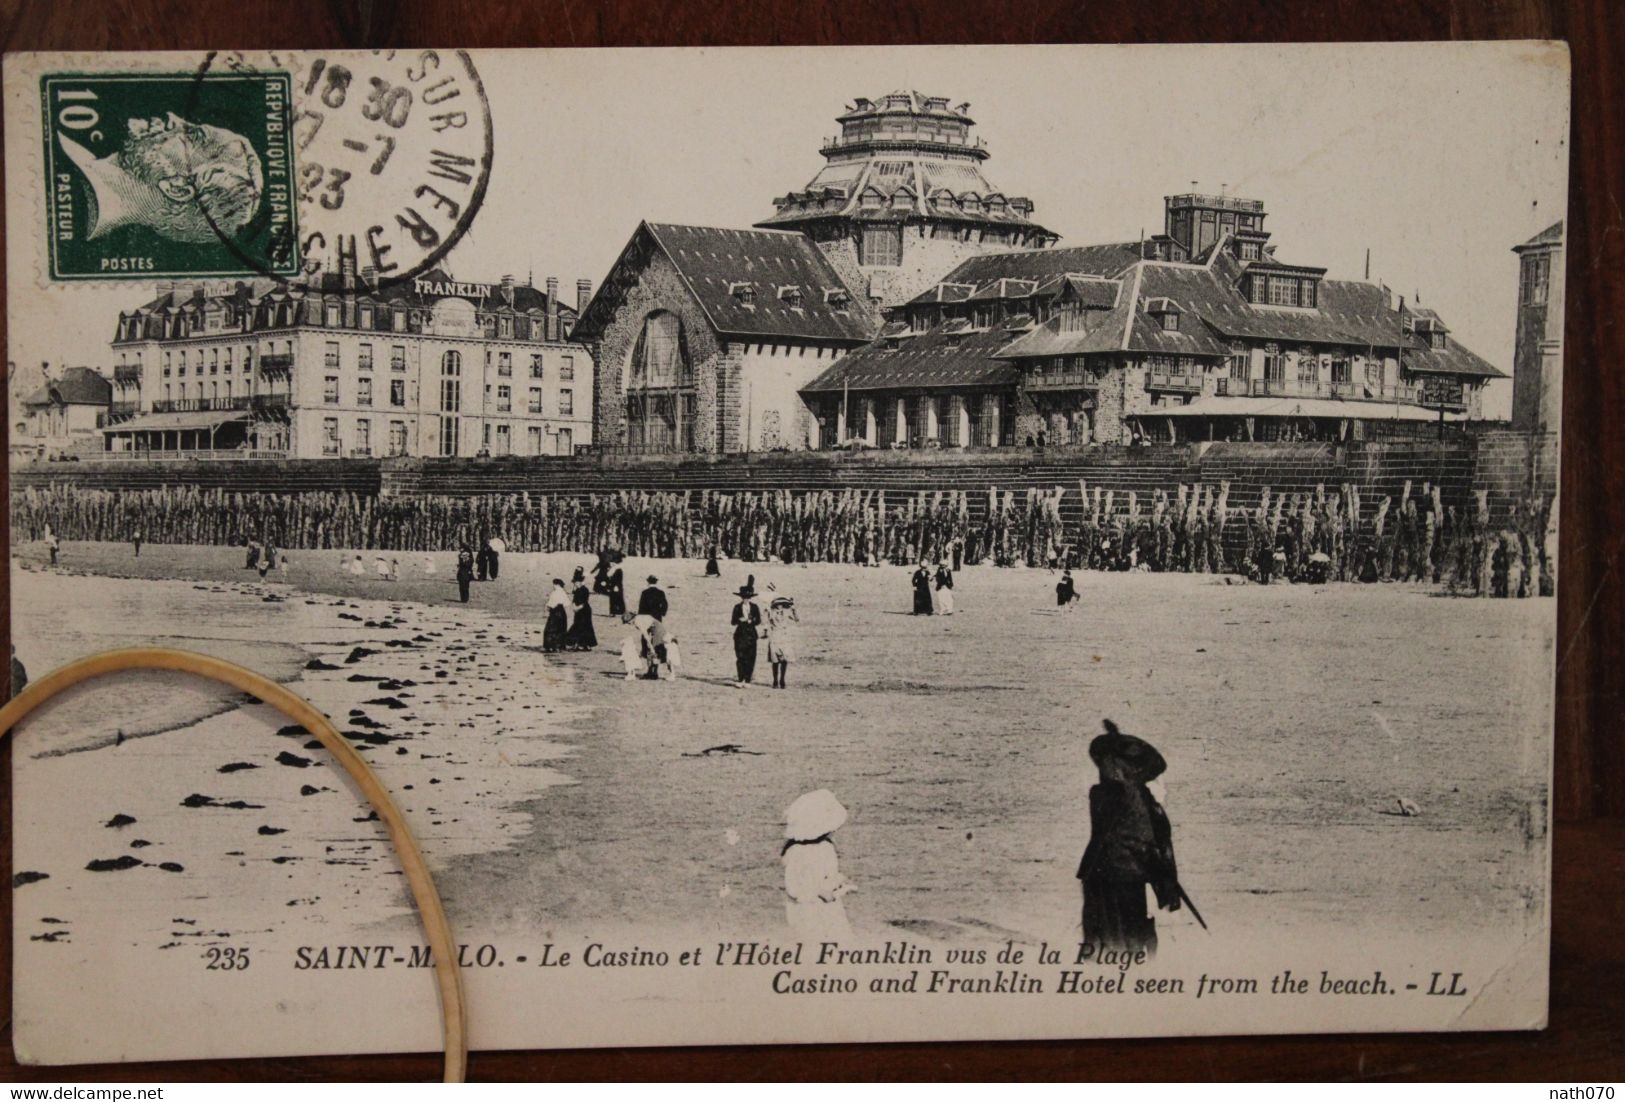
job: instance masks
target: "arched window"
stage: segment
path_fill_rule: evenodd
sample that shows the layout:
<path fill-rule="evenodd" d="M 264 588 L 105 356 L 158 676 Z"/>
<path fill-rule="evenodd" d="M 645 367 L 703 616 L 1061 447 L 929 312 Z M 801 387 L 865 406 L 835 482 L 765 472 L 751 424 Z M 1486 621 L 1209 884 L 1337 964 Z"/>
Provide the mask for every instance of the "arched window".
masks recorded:
<path fill-rule="evenodd" d="M 627 446 L 640 451 L 693 451 L 696 400 L 693 368 L 685 330 L 679 316 L 665 310 L 649 313 L 634 344 L 625 375 Z"/>
<path fill-rule="evenodd" d="M 461 366 L 461 354 L 455 350 L 449 350 L 442 355 L 442 374 L 446 376 L 460 376 Z"/>

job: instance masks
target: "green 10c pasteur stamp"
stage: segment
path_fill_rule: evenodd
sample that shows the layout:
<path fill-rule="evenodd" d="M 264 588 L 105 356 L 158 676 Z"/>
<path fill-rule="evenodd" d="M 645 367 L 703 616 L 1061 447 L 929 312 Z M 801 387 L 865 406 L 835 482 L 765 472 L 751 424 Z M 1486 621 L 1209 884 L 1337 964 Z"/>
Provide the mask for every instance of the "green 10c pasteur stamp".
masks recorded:
<path fill-rule="evenodd" d="M 46 168 L 49 174 L 50 276 L 57 280 L 296 274 L 299 264 L 290 115 L 291 78 L 285 73 L 53 74 L 41 78 Z"/>

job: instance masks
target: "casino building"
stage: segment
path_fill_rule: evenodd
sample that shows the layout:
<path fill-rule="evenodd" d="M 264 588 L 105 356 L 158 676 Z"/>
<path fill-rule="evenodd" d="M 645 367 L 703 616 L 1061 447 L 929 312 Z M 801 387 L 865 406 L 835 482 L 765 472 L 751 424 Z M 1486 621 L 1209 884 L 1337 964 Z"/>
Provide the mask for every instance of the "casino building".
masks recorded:
<path fill-rule="evenodd" d="M 1083 247 L 1012 251 L 968 258 L 908 302 L 886 309 L 886 323 L 875 340 L 827 369 L 801 389 L 817 423 L 819 446 L 977 447 L 1214 440 L 1334 440 L 1432 432 L 1432 425 L 1480 417 L 1484 385 L 1505 374 L 1459 343 L 1436 312 L 1407 305 L 1379 284 L 1326 278 L 1326 268 L 1288 262 L 1275 254 L 1261 201 L 1223 195 L 1183 194 L 1165 198 L 1165 232 L 1147 240 Z"/>
<path fill-rule="evenodd" d="M 570 338 L 581 308 L 590 297 L 590 282 L 579 282 L 574 307 L 561 304 L 553 278 L 543 291 L 505 276 L 499 283 L 460 282 L 437 268 L 414 280 L 383 286 L 346 268 L 286 284 L 270 280 L 159 285 L 156 298 L 120 316 L 113 342 L 113 401 L 108 425 L 102 430 L 109 456 L 345 458 L 395 457 L 566 456 L 592 442 L 594 369 L 588 350 Z"/>

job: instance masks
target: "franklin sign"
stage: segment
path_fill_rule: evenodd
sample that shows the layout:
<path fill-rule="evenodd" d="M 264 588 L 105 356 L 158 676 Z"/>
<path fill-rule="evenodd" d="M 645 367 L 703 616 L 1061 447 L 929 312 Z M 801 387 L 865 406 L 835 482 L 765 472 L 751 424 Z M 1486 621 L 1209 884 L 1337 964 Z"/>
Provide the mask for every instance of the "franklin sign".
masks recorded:
<path fill-rule="evenodd" d="M 417 294 L 434 297 L 464 297 L 474 299 L 483 299 L 491 295 L 491 284 L 430 280 L 418 278 L 414 280 L 414 290 Z"/>

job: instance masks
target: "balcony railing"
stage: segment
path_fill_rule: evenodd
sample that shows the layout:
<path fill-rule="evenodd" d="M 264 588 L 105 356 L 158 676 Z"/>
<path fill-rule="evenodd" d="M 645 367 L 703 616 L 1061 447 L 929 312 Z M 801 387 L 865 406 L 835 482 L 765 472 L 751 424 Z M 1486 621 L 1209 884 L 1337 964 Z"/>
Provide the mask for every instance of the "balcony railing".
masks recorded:
<path fill-rule="evenodd" d="M 1440 403 L 1438 397 L 1425 396 L 1422 388 L 1414 384 L 1376 385 L 1361 382 L 1288 379 L 1261 379 L 1239 380 L 1226 376 L 1215 380 L 1215 394 L 1219 396 L 1244 397 L 1291 397 L 1384 402 L 1421 405 L 1437 409 Z M 1445 409 L 1465 409 L 1465 399 L 1455 395 L 1444 400 Z"/>
<path fill-rule="evenodd" d="M 1049 390 L 1098 389 L 1099 383 L 1097 377 L 1090 371 L 1069 371 L 1067 372 L 1034 372 L 1026 376 L 1024 384 L 1028 390 Z"/>
<path fill-rule="evenodd" d="M 110 407 L 110 414 L 115 417 L 128 417 L 140 412 L 140 400 L 129 400 L 127 401 L 114 401 Z"/>
<path fill-rule="evenodd" d="M 258 364 L 260 370 L 266 372 L 291 370 L 294 365 L 294 357 L 290 352 L 280 354 L 266 354 L 259 357 Z"/>
<path fill-rule="evenodd" d="M 145 450 L 147 449 L 98 452 L 86 457 L 98 461 L 182 461 L 199 460 L 210 461 L 256 459 L 287 459 L 289 454 L 286 450 L 243 449 Z"/>
<path fill-rule="evenodd" d="M 289 396 L 284 394 L 262 394 L 224 398 L 173 399 L 154 401 L 151 412 L 157 413 L 228 411 L 244 411 L 286 408 L 290 403 Z M 115 402 L 115 413 L 119 404 Z"/>
<path fill-rule="evenodd" d="M 1199 392 L 1203 383 L 1201 374 L 1162 371 L 1153 369 L 1147 373 L 1147 389 Z"/>
<path fill-rule="evenodd" d="M 138 364 L 121 364 L 114 367 L 114 382 L 127 383 L 140 383 L 142 376 L 142 367 Z"/>

